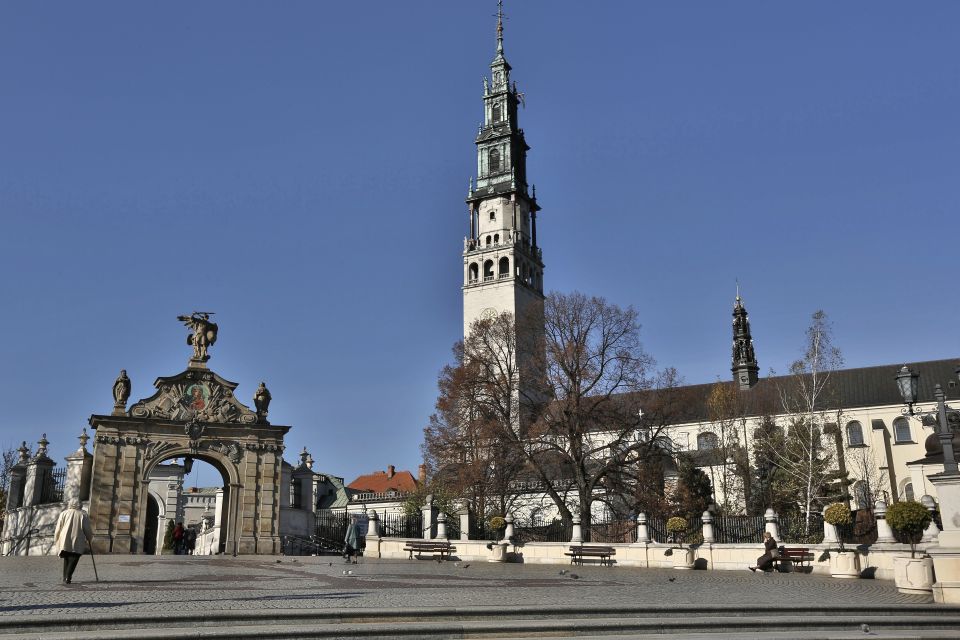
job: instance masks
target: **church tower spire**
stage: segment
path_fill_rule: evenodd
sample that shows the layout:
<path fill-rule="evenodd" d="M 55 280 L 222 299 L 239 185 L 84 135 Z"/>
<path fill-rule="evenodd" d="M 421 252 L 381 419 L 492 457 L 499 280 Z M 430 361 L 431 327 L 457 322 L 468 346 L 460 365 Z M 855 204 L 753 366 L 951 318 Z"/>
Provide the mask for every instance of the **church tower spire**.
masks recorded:
<path fill-rule="evenodd" d="M 529 149 L 518 123 L 518 108 L 523 102 L 523 95 L 511 79 L 511 68 L 503 53 L 503 21 L 502 0 L 498 0 L 496 55 L 490 65 L 490 78 L 483 77 L 484 117 L 475 141 L 477 152 L 477 174 L 475 185 L 472 178 L 466 200 L 469 220 L 467 236 L 464 241 L 463 264 L 464 328 L 466 334 L 474 320 L 491 313 L 511 312 L 516 318 L 533 303 L 543 303 L 543 273 L 542 250 L 537 246 L 536 217 L 540 208 L 527 186 L 526 154 Z"/>
<path fill-rule="evenodd" d="M 754 350 L 748 315 L 740 297 L 739 285 L 733 311 L 733 341 L 732 370 L 734 381 L 738 383 L 740 390 L 751 389 L 757 383 L 759 369 Z"/>

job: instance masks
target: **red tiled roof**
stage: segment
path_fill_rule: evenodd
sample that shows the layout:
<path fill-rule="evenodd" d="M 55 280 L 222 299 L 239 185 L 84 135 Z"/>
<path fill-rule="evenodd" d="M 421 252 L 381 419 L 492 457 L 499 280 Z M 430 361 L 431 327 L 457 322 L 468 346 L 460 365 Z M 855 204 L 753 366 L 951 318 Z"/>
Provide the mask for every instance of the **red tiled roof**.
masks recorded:
<path fill-rule="evenodd" d="M 387 471 L 378 471 L 371 474 L 361 475 L 347 485 L 349 489 L 366 492 L 383 493 L 392 489 L 401 492 L 408 492 L 415 491 L 418 484 L 410 471 L 396 471 L 392 477 L 388 477 Z"/>

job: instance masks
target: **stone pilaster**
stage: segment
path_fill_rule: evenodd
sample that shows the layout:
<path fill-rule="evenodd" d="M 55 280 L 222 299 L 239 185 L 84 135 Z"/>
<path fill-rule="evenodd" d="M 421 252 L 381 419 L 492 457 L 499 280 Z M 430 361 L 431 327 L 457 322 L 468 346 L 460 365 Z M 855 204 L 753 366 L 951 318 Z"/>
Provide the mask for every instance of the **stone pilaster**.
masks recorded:
<path fill-rule="evenodd" d="M 86 449 L 86 444 L 89 438 L 85 428 L 80 437 L 81 446 L 78 450 L 65 458 L 67 465 L 67 472 L 64 490 L 64 501 L 68 503 L 74 499 L 85 502 L 89 497 L 93 460 L 93 456 Z"/>

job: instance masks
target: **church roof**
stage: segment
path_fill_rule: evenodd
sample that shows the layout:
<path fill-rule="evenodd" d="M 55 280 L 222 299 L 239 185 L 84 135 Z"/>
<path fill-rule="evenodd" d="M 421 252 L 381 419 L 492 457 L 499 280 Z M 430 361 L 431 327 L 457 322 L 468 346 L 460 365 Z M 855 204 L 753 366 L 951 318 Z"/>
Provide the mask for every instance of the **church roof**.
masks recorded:
<path fill-rule="evenodd" d="M 780 401 L 780 392 L 796 382 L 792 375 L 762 378 L 751 389 L 739 390 L 737 383 L 730 381 L 684 386 L 663 390 L 647 392 L 652 400 L 655 395 L 668 398 L 678 407 L 678 413 L 671 422 L 675 423 L 712 421 L 708 400 L 717 384 L 733 387 L 744 406 L 744 416 L 755 416 L 784 413 Z M 837 370 L 830 374 L 830 382 L 822 401 L 821 410 L 852 409 L 866 407 L 904 404 L 894 377 L 904 363 L 885 365 Z M 930 361 L 906 363 L 911 370 L 920 373 L 918 403 L 934 402 L 934 387 L 939 382 L 948 400 L 960 401 L 960 387 L 955 370 L 958 365 L 957 358 Z"/>

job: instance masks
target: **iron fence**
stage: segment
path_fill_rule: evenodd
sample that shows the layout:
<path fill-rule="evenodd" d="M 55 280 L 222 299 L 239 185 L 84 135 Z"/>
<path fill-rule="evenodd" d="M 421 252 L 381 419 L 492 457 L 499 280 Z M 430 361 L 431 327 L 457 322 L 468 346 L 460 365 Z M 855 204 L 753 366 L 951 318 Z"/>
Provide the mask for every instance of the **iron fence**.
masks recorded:
<path fill-rule="evenodd" d="M 807 525 L 807 519 L 803 514 L 781 515 L 779 519 L 779 530 L 781 539 L 777 542 L 811 544 L 818 544 L 823 542 L 823 517 L 821 513 L 809 513 L 809 529 Z"/>
<path fill-rule="evenodd" d="M 344 512 L 320 511 L 315 514 L 315 531 L 313 540 L 319 545 L 326 549 L 341 550 L 344 548 L 344 541 L 347 527 L 349 523 L 349 516 Z"/>
<path fill-rule="evenodd" d="M 460 539 L 461 532 L 460 519 L 459 515 L 452 515 L 446 514 L 446 534 L 448 539 Z"/>
<path fill-rule="evenodd" d="M 765 525 L 765 516 L 716 516 L 714 520 L 714 535 L 717 543 L 745 544 L 762 542 Z"/>
<path fill-rule="evenodd" d="M 514 524 L 514 540 L 518 542 L 569 542 L 572 536 L 572 525 L 565 524 L 559 519 L 554 519 L 549 522 L 542 520 L 533 520 L 528 524 Z"/>
<path fill-rule="evenodd" d="M 64 490 L 67 472 L 65 467 L 54 468 L 49 472 L 49 476 L 43 479 L 43 489 L 40 503 L 50 503 L 63 502 L 64 498 Z"/>
<path fill-rule="evenodd" d="M 421 512 L 410 514 L 396 514 L 394 515 L 384 514 L 380 520 L 380 535 L 384 537 L 418 538 L 423 538 L 424 531 L 423 526 L 423 517 Z"/>
<path fill-rule="evenodd" d="M 703 544 L 702 525 L 702 520 L 700 516 L 692 516 L 686 519 L 686 527 L 683 533 L 679 534 L 679 543 L 691 545 L 692 544 Z M 648 519 L 648 529 L 651 536 L 654 541 L 660 543 L 665 543 L 674 542 L 673 535 L 666 530 L 666 518 L 658 517 L 652 517 Z"/>
<path fill-rule="evenodd" d="M 469 532 L 468 536 L 470 540 L 494 540 L 498 539 L 502 532 L 498 532 L 491 528 L 488 519 L 471 514 L 469 525 Z M 518 527 L 515 524 L 515 538 L 517 538 Z"/>
<path fill-rule="evenodd" d="M 855 510 L 851 512 L 851 524 L 837 527 L 838 535 L 839 539 L 845 544 L 862 545 L 870 545 L 877 541 L 877 533 L 876 520 L 871 509 L 862 509 L 860 510 Z"/>
<path fill-rule="evenodd" d="M 585 540 L 591 542 L 618 543 L 632 543 L 636 541 L 637 533 L 636 523 L 630 520 L 614 519 L 609 520 L 591 521 L 589 529 L 584 531 Z"/>

